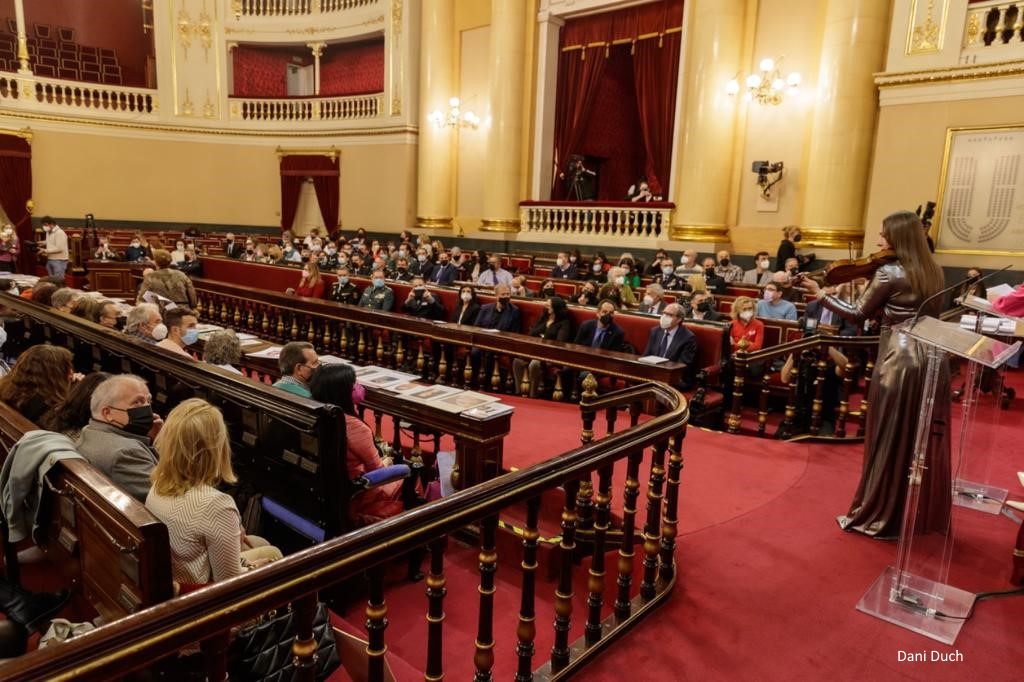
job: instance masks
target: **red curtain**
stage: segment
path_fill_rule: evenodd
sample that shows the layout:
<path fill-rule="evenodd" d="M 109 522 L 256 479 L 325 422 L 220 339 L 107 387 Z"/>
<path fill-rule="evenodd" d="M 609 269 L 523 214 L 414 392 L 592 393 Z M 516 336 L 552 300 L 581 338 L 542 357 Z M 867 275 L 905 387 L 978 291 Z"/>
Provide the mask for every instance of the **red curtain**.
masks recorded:
<path fill-rule="evenodd" d="M 332 232 L 337 228 L 340 205 L 339 164 L 337 159 L 319 155 L 288 155 L 282 157 L 280 163 L 281 185 L 281 222 L 282 230 L 290 230 L 295 220 L 302 183 L 306 177 L 312 178 L 326 232 Z"/>
<path fill-rule="evenodd" d="M 14 226 L 22 247 L 18 260 L 18 271 L 25 273 L 34 272 L 35 262 L 35 252 L 25 248 L 25 244 L 35 241 L 30 217 L 26 205 L 32 194 L 31 149 L 27 139 L 14 135 L 0 133 L 0 204 Z"/>
<path fill-rule="evenodd" d="M 681 38 L 681 33 L 675 31 L 660 38 L 639 41 L 634 45 L 633 72 L 640 127 L 646 152 L 646 176 L 654 194 L 667 197 L 671 160 L 673 127 L 677 86 L 676 69 L 679 62 Z"/>
<path fill-rule="evenodd" d="M 558 176 L 565 168 L 569 155 L 579 149 L 584 133 L 586 122 L 593 108 L 595 96 L 605 67 L 605 50 L 599 49 L 563 52 L 560 59 L 557 89 L 558 95 L 554 136 L 555 155 L 553 160 L 552 199 L 565 199 L 565 185 Z"/>

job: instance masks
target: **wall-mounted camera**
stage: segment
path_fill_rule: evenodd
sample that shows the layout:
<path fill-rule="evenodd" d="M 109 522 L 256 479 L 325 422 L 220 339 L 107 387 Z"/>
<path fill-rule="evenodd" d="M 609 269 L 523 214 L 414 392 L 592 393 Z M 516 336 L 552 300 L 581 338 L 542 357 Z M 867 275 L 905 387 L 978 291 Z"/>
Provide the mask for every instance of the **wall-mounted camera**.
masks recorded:
<path fill-rule="evenodd" d="M 772 162 L 765 160 L 763 161 L 753 161 L 751 171 L 757 174 L 757 184 L 761 189 L 762 194 L 767 200 L 771 195 L 771 188 L 780 181 L 783 175 L 784 167 L 783 162 Z"/>

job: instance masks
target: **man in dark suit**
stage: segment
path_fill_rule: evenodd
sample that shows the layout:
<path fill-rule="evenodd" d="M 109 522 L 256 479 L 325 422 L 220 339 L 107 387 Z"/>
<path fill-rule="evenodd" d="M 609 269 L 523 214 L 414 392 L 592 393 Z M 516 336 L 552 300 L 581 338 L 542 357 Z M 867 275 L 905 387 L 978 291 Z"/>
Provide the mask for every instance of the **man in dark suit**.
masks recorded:
<path fill-rule="evenodd" d="M 819 325 L 830 325 L 838 327 L 838 336 L 857 336 L 859 331 L 858 325 L 847 321 L 822 305 L 820 300 L 815 300 L 807 303 L 804 316 L 800 320 L 800 325 L 806 334 L 815 334 Z"/>
<path fill-rule="evenodd" d="M 613 320 L 616 309 L 615 302 L 604 298 L 597 307 L 596 318 L 585 322 L 580 326 L 575 339 L 575 343 L 605 350 L 618 351 L 622 349 L 624 338 L 624 331 Z"/>
<path fill-rule="evenodd" d="M 486 329 L 493 329 L 502 332 L 508 332 L 521 333 L 521 314 L 519 308 L 511 303 L 511 291 L 508 284 L 499 283 L 495 285 L 494 292 L 496 297 L 495 302 L 481 306 L 475 322 L 476 326 Z M 475 347 L 470 353 L 474 373 L 480 380 L 481 388 L 492 388 L 492 374 L 494 370 L 494 356 L 490 353 L 485 353 Z M 482 358 L 484 362 L 482 375 L 480 371 Z"/>
<path fill-rule="evenodd" d="M 438 299 L 428 290 L 422 277 L 415 277 L 412 281 L 412 287 L 402 308 L 402 312 L 420 318 L 434 320 L 443 320 L 446 316 L 445 309 Z"/>
<path fill-rule="evenodd" d="M 227 233 L 224 246 L 225 255 L 230 258 L 239 258 L 244 252 L 244 246 L 235 241 L 234 233 Z"/>
<path fill-rule="evenodd" d="M 438 258 L 438 262 L 429 280 L 432 283 L 441 286 L 452 286 L 456 279 L 458 274 L 458 268 L 451 264 L 449 255 L 446 253 L 441 253 Z"/>
<path fill-rule="evenodd" d="M 687 317 L 696 320 L 711 321 L 718 322 L 723 320 L 723 315 L 714 310 L 711 300 L 706 292 L 694 292 L 691 297 L 691 304 L 687 312 Z"/>
<path fill-rule="evenodd" d="M 715 269 L 716 265 L 714 258 L 708 257 L 703 260 L 704 269 L 705 283 L 708 290 L 714 294 L 723 295 L 727 293 L 727 284 L 725 279 L 716 273 Z"/>
<path fill-rule="evenodd" d="M 680 388 L 687 390 L 693 387 L 693 382 L 697 345 L 695 335 L 683 325 L 683 311 L 681 305 L 673 303 L 666 306 L 660 318 L 658 326 L 651 329 L 643 355 L 662 357 L 672 362 L 676 362 L 686 365 L 683 382 Z"/>
<path fill-rule="evenodd" d="M 551 272 L 550 277 L 556 279 L 579 279 L 575 265 L 569 261 L 568 254 L 563 252 L 559 252 L 557 257 L 555 266 Z"/>
<path fill-rule="evenodd" d="M 416 252 L 416 258 L 409 265 L 409 273 L 415 277 L 421 277 L 426 281 L 433 281 L 432 275 L 435 268 L 434 264 L 430 262 L 426 249 L 419 247 Z"/>

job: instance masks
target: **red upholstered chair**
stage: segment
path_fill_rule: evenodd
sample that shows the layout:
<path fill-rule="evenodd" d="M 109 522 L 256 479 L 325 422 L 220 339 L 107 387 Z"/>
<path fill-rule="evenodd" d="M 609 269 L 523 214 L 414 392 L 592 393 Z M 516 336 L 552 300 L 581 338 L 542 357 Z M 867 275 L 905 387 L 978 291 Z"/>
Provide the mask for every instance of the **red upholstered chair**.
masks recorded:
<path fill-rule="evenodd" d="M 34 67 L 34 72 L 37 76 L 55 78 L 57 73 L 55 65 L 43 63 L 37 63 Z"/>
<path fill-rule="evenodd" d="M 47 24 L 34 24 L 34 33 L 37 38 L 44 39 L 50 39 L 53 37 L 54 33 L 51 26 Z"/>
<path fill-rule="evenodd" d="M 8 17 L 6 21 L 7 31 L 13 35 L 17 35 L 17 23 L 15 18 Z"/>
<path fill-rule="evenodd" d="M 92 64 L 83 64 L 80 74 L 81 80 L 94 83 L 102 83 L 102 77 L 98 65 Z"/>
<path fill-rule="evenodd" d="M 104 64 L 102 72 L 102 82 L 106 84 L 121 85 L 122 83 L 122 76 L 120 67 L 115 65 Z"/>
<path fill-rule="evenodd" d="M 58 27 L 57 31 L 58 37 L 62 42 L 69 43 L 74 43 L 74 29 L 67 27 Z"/>
<path fill-rule="evenodd" d="M 86 61 L 86 57 L 87 55 L 91 57 L 90 61 L 97 63 L 99 63 L 99 48 L 92 46 L 87 46 L 83 45 L 79 47 L 80 55 L 83 61 Z"/>
<path fill-rule="evenodd" d="M 99 48 L 99 55 L 103 64 L 108 64 L 117 65 L 118 63 L 117 55 L 115 50 L 110 48 Z"/>

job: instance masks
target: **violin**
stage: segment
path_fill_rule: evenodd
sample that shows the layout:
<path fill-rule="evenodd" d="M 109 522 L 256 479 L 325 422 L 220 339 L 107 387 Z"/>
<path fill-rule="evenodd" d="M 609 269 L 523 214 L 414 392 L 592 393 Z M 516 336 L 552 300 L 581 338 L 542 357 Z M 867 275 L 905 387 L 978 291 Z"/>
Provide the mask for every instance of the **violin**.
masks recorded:
<path fill-rule="evenodd" d="M 896 261 L 898 257 L 893 249 L 885 249 L 858 259 L 842 259 L 834 261 L 825 268 L 814 272 L 800 273 L 805 277 L 822 280 L 829 285 L 836 285 L 851 281 L 855 279 L 871 277 L 877 269 L 883 265 Z"/>

